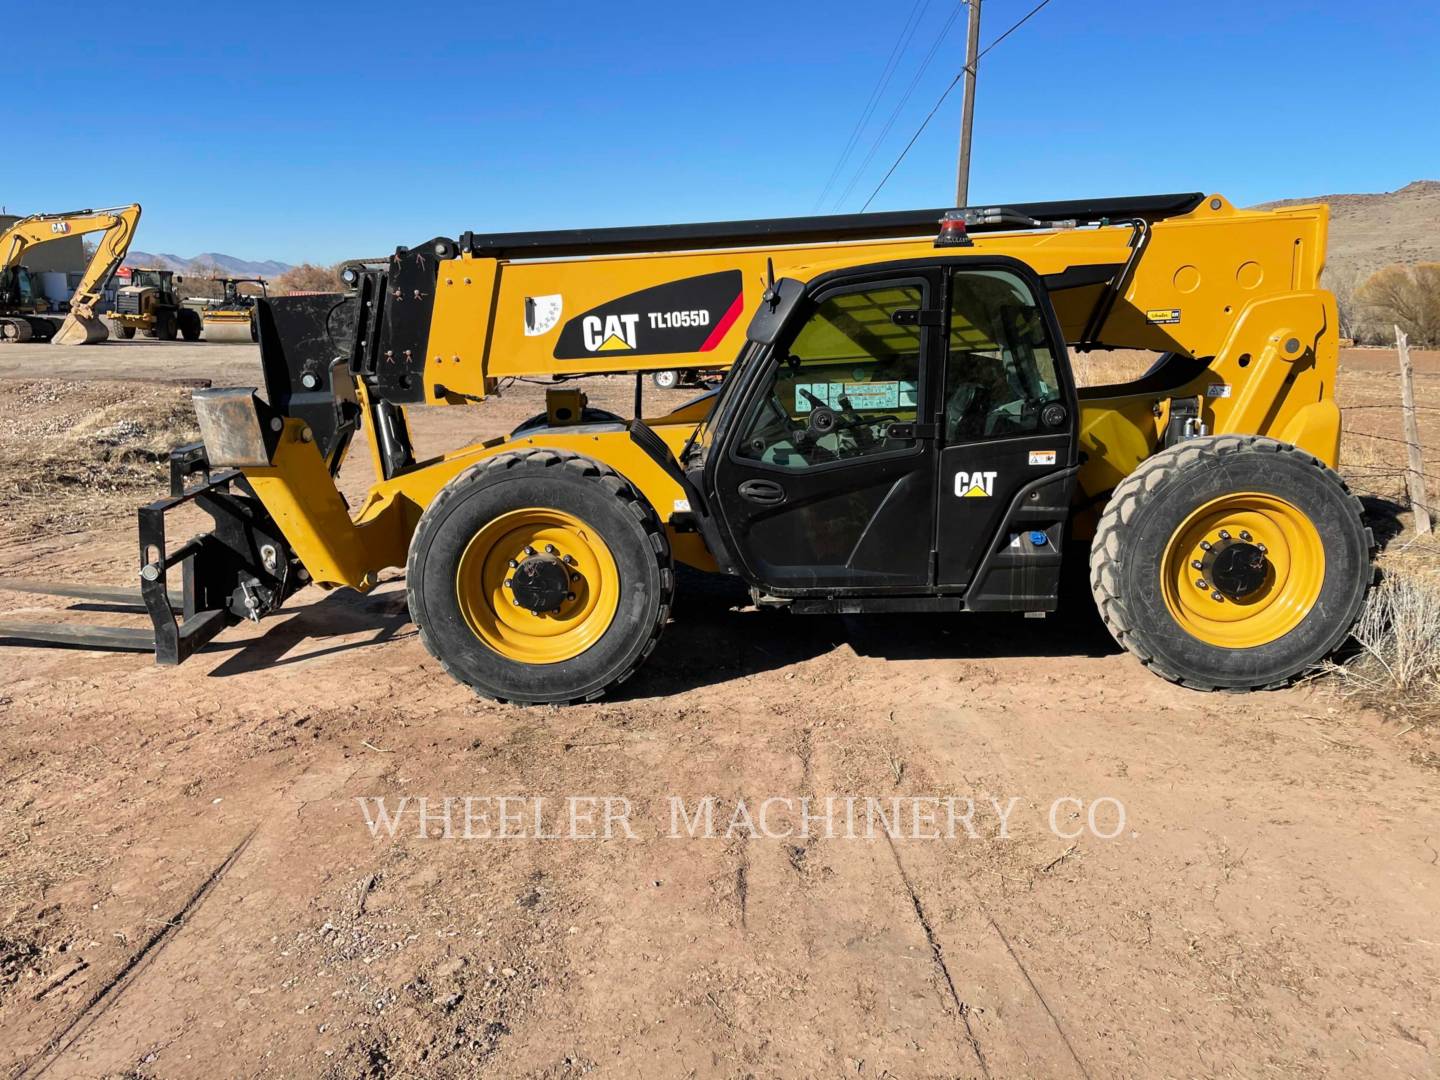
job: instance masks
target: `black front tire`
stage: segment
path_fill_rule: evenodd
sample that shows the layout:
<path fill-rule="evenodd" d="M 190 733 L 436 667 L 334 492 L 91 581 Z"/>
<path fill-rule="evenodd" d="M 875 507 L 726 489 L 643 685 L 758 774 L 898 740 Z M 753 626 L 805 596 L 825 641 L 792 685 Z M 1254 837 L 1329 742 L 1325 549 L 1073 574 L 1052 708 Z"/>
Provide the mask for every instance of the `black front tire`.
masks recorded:
<path fill-rule="evenodd" d="M 200 340 L 202 332 L 202 322 L 199 313 L 188 307 L 180 310 L 177 316 L 179 333 L 186 342 L 195 342 Z"/>
<path fill-rule="evenodd" d="M 669 616 L 675 588 L 666 533 L 655 512 L 627 481 L 602 463 L 567 451 L 537 449 L 501 454 L 474 465 L 451 480 L 423 514 L 412 540 L 407 565 L 407 593 L 411 615 L 423 644 L 450 674 L 486 698 L 522 704 L 571 703 L 596 699 L 629 677 L 652 651 Z M 457 574 L 468 544 L 488 523 L 503 514 L 537 507 L 552 508 L 578 518 L 598 534 L 616 562 L 619 580 L 618 607 L 603 634 L 585 651 L 557 663 L 530 664 L 502 655 L 486 643 L 467 621 L 458 595 Z"/>
<path fill-rule="evenodd" d="M 1357 618 L 1373 578 L 1373 537 L 1362 521 L 1362 506 L 1340 478 L 1319 459 L 1295 446 L 1264 437 L 1227 435 L 1188 440 L 1149 458 L 1116 488 L 1100 520 L 1091 548 L 1090 583 L 1097 607 L 1113 637 L 1160 677 L 1199 690 L 1252 690 L 1284 687 L 1343 644 Z M 1295 627 L 1276 639 L 1248 647 L 1223 647 L 1187 632 L 1162 596 L 1166 549 L 1189 516 L 1216 499 L 1248 491 L 1273 496 L 1289 504 L 1312 523 L 1324 553 L 1324 571 L 1315 600 Z"/>
<path fill-rule="evenodd" d="M 652 383 L 657 389 L 668 390 L 677 388 L 680 384 L 681 376 L 679 370 L 668 369 L 654 372 L 652 376 Z"/>

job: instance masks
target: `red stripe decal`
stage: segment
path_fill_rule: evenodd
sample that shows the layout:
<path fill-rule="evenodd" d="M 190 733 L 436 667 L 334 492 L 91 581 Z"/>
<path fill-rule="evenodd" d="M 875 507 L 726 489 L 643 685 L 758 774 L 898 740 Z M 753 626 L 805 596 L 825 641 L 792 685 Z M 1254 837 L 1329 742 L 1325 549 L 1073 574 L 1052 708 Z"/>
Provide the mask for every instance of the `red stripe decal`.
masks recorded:
<path fill-rule="evenodd" d="M 743 290 L 734 300 L 722 318 L 716 325 L 699 349 L 700 352 L 707 352 L 716 348 L 727 332 L 739 317 L 744 308 Z"/>

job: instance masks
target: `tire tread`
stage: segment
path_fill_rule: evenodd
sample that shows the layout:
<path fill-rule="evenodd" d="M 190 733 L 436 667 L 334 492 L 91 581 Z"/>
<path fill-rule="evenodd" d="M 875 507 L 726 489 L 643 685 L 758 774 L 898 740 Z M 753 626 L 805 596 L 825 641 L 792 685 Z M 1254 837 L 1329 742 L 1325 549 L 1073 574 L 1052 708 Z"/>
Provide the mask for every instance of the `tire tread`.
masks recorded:
<path fill-rule="evenodd" d="M 1194 464 L 1206 454 L 1222 457 L 1253 450 L 1293 456 L 1320 471 L 1328 481 L 1340 486 L 1358 519 L 1363 520 L 1363 506 L 1340 475 L 1318 458 L 1293 445 L 1260 435 L 1226 435 L 1185 441 L 1149 457 L 1116 486 L 1100 519 L 1092 542 L 1090 564 L 1090 586 L 1097 609 L 1113 638 L 1152 672 L 1167 681 L 1198 690 L 1242 689 L 1177 675 L 1161 665 L 1140 643 L 1120 592 L 1121 533 L 1132 523 L 1144 502 L 1165 483 Z M 1289 678 L 1256 685 L 1248 689 L 1279 689 L 1292 684 L 1304 674 L 1299 672 Z M 1372 555 L 1375 541 L 1366 529 Z"/>
<path fill-rule="evenodd" d="M 655 619 L 645 644 L 639 651 L 635 660 L 609 683 L 586 694 L 561 701 L 542 701 L 494 697 L 458 671 L 444 656 L 422 620 L 415 614 L 417 604 L 409 605 L 422 644 L 452 678 L 493 700 L 516 705 L 570 705 L 597 699 L 628 679 L 655 648 L 673 605 L 675 581 L 665 529 L 652 507 L 625 478 L 604 463 L 568 450 L 549 448 L 529 448 L 504 452 L 471 465 L 449 481 L 422 514 L 410 544 L 406 567 L 407 597 L 418 576 L 418 558 L 425 545 L 417 542 L 429 525 L 444 519 L 446 507 L 482 478 L 522 467 L 561 468 L 584 481 L 598 484 L 611 497 L 623 501 L 645 531 L 659 567 L 661 594 Z"/>

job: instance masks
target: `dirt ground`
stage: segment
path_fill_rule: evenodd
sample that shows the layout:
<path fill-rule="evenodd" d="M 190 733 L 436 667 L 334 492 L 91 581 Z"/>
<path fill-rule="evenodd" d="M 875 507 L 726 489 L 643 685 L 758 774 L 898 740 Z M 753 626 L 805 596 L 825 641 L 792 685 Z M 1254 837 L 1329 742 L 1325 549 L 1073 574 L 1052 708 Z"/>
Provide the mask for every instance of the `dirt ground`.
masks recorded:
<path fill-rule="evenodd" d="M 1119 651 L 1084 604 L 1044 621 L 995 617 L 794 618 L 737 607 L 723 590 L 684 590 L 657 652 L 616 698 L 583 707 L 525 709 L 482 702 L 444 676 L 408 624 L 399 572 L 371 596 L 302 591 L 282 616 L 231 631 L 181 668 L 164 669 L 135 654 L 6 646 L 0 657 L 0 1075 L 69 1077 L 386 1076 L 1423 1077 L 1440 1072 L 1440 763 L 1429 728 L 1348 709 L 1321 682 L 1266 695 L 1202 695 L 1164 684 Z M 259 375 L 251 348 L 134 342 L 82 350 L 7 348 L 0 355 L 0 396 L 13 420 L 0 435 L 0 575 L 125 584 L 134 579 L 133 505 L 159 490 L 146 440 L 182 425 L 169 405 L 189 378 L 244 384 Z M 78 509 L 66 515 L 21 480 L 37 446 L 94 449 L 97 441 L 130 471 L 109 490 L 85 472 L 70 483 Z M 537 386 L 474 408 L 426 411 L 417 424 L 422 452 L 506 430 L 539 408 Z M 1341 399 L 1359 405 L 1390 394 L 1393 355 L 1347 356 Z M 62 600 L 0 591 L 8 615 L 142 624 L 135 615 L 63 610 Z M 567 797 L 613 798 L 610 837 L 595 823 L 572 840 L 536 836 L 561 830 Z M 150 426 L 117 449 L 114 421 L 82 426 L 123 392 L 145 397 Z M 713 795 L 713 837 L 671 830 L 672 799 L 692 810 Z M 632 384 L 619 378 L 591 385 L 592 402 L 628 414 Z M 395 835 L 366 827 L 378 797 L 392 810 L 412 799 Z M 365 489 L 365 454 L 354 453 L 341 478 L 348 496 Z M 839 808 L 799 836 L 801 798 Z M 466 839 L 459 802 L 443 832 L 446 796 L 487 814 Z M 969 799 L 975 811 L 947 836 L 947 810 Z M 422 834 L 413 800 L 425 797 L 431 818 Z M 858 798 L 858 825 L 847 828 L 846 797 Z M 649 391 L 657 406 L 687 396 Z"/>

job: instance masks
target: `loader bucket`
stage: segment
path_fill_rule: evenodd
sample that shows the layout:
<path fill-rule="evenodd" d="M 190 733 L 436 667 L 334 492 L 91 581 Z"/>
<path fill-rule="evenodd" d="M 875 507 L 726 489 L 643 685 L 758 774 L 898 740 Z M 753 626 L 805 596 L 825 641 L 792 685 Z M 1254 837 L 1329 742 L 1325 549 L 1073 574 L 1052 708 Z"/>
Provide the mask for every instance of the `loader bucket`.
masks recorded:
<path fill-rule="evenodd" d="M 63 320 L 60 328 L 51 339 L 53 344 L 70 345 L 83 345 L 104 342 L 109 336 L 108 329 L 104 321 L 100 318 L 72 313 Z"/>

